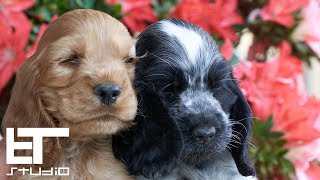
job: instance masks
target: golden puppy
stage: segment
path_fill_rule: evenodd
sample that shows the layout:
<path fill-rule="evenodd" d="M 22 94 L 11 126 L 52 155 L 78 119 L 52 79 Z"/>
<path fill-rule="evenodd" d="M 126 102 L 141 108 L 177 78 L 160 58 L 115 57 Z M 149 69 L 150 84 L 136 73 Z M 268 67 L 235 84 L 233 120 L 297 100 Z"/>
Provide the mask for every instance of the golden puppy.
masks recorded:
<path fill-rule="evenodd" d="M 136 114 L 137 102 L 132 84 L 134 76 L 134 54 L 129 53 L 134 51 L 134 41 L 123 24 L 105 13 L 93 10 L 76 10 L 66 13 L 49 25 L 40 42 L 37 50 L 34 55 L 25 62 L 17 74 L 16 82 L 12 92 L 12 96 L 2 124 L 3 129 L 11 127 L 63 127 L 70 128 L 70 138 L 44 138 L 43 149 L 44 164 L 40 165 L 43 169 L 64 166 L 70 168 L 70 176 L 65 179 L 131 179 L 125 170 L 124 165 L 114 158 L 112 151 L 111 135 L 122 129 L 130 126 Z M 32 152 L 28 150 L 18 150 L 16 155 L 31 156 Z M 27 141 L 17 137 L 15 141 Z M 56 176 L 49 179 L 64 178 Z M 17 173 L 16 177 L 23 178 Z M 39 168 L 35 164 L 33 167 Z"/>

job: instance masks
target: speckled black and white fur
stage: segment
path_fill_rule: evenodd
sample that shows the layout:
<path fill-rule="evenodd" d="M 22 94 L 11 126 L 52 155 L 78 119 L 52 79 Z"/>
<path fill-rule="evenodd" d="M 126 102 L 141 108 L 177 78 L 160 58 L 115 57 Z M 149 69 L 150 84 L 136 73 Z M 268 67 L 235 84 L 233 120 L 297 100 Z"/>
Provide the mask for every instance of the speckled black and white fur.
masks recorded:
<path fill-rule="evenodd" d="M 231 179 L 251 179 L 255 175 L 255 171 L 250 161 L 248 153 L 248 143 L 250 136 L 250 127 L 252 120 L 251 110 L 232 74 L 232 67 L 221 55 L 218 47 L 210 35 L 198 27 L 185 21 L 174 19 L 166 19 L 149 26 L 138 38 L 136 49 L 137 56 L 141 57 L 136 67 L 136 74 L 135 87 L 138 93 L 139 105 L 139 111 L 136 120 L 136 125 L 114 137 L 113 146 L 114 153 L 117 158 L 122 159 L 131 174 L 140 175 L 140 179 L 148 178 L 153 179 L 188 179 L 192 180 Z"/>

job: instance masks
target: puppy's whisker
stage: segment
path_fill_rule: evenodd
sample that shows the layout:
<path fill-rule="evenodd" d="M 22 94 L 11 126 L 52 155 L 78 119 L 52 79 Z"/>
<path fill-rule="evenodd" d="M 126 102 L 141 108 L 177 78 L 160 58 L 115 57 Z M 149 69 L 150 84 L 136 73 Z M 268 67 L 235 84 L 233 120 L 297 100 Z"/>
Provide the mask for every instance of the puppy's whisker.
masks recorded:
<path fill-rule="evenodd" d="M 226 77 L 224 76 L 229 75 L 233 73 L 234 72 L 231 71 L 227 72 L 223 74 L 217 74 L 221 77 Z"/>
<path fill-rule="evenodd" d="M 220 69 L 216 72 L 218 73 L 224 70 L 231 70 L 232 68 L 232 66 L 228 66 L 225 68 Z"/>
<path fill-rule="evenodd" d="M 227 145 L 230 146 L 234 148 L 238 148 L 238 147 L 230 143 Z"/>
<path fill-rule="evenodd" d="M 243 136 L 240 132 L 236 131 L 233 131 L 233 133 L 237 133 L 239 135 L 243 138 Z"/>
<path fill-rule="evenodd" d="M 229 152 L 233 152 L 232 151 L 229 146 L 225 147 L 227 148 Z"/>
<path fill-rule="evenodd" d="M 248 133 L 247 128 L 240 122 L 235 121 L 230 124 L 235 125 L 240 125 L 244 128 L 242 129 L 245 129 L 246 133 Z M 241 131 L 242 131 L 242 130 L 241 129 Z"/>
<path fill-rule="evenodd" d="M 152 53 L 148 53 L 152 55 L 160 60 L 161 60 L 165 63 L 168 64 L 171 68 L 172 69 L 174 70 L 174 67 L 168 62 L 164 59 L 163 59 L 156 55 Z M 173 60 L 173 62 L 174 62 L 174 61 Z"/>
<path fill-rule="evenodd" d="M 242 139 L 240 137 L 236 136 L 232 136 L 231 139 L 231 141 L 235 141 L 241 144 L 242 144 Z"/>
<path fill-rule="evenodd" d="M 141 116 L 146 120 L 148 116 L 144 115 L 142 111 L 138 108 L 137 111 L 138 111 L 137 115 Z"/>
<path fill-rule="evenodd" d="M 152 82 L 148 82 L 148 84 L 151 84 L 154 91 L 156 92 L 155 87 L 155 86 Z"/>
<path fill-rule="evenodd" d="M 172 85 L 173 84 L 175 83 L 171 83 L 167 85 L 160 90 L 161 93 L 165 88 L 166 88 Z"/>
<path fill-rule="evenodd" d="M 249 119 L 256 119 L 260 120 L 258 117 L 254 116 L 249 116 L 251 117 L 247 117 L 239 120 L 235 120 L 230 118 L 229 120 L 236 121 L 241 121 Z"/>
<path fill-rule="evenodd" d="M 249 143 L 252 147 L 256 148 L 256 146 L 250 142 Z"/>
<path fill-rule="evenodd" d="M 235 143 L 241 145 L 242 143 L 237 140 L 233 140 L 233 139 L 229 142 L 231 143 Z"/>
<path fill-rule="evenodd" d="M 241 139 L 239 136 L 235 135 L 233 135 L 232 138 L 233 140 L 235 137 L 235 140 L 240 141 Z"/>
<path fill-rule="evenodd" d="M 163 76 L 167 77 L 167 75 L 163 74 L 154 74 L 150 75 L 143 76 L 145 77 L 150 77 L 159 76 Z"/>

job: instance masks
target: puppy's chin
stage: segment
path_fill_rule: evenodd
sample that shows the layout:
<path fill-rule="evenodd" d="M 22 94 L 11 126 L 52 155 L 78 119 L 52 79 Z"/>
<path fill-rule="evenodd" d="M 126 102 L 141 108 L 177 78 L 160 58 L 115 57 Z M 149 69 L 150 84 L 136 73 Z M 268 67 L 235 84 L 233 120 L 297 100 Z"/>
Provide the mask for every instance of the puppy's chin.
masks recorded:
<path fill-rule="evenodd" d="M 232 134 L 230 133 L 226 133 L 215 139 L 214 139 L 210 142 L 206 144 L 201 144 L 197 142 L 189 137 L 188 138 L 184 138 L 184 143 L 185 141 L 184 147 L 181 158 L 184 162 L 184 163 L 188 164 L 192 166 L 196 166 L 211 159 L 216 155 L 228 149 L 228 146 L 231 140 Z"/>

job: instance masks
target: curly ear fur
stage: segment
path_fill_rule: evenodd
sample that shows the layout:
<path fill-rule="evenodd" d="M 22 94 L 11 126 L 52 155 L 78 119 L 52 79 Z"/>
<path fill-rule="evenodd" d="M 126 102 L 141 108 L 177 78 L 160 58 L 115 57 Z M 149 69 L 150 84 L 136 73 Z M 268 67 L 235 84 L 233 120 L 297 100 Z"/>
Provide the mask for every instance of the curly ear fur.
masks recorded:
<path fill-rule="evenodd" d="M 230 119 L 231 119 L 236 122 L 233 126 L 233 131 L 239 132 L 240 134 L 241 140 L 240 144 L 236 147 L 232 147 L 231 150 L 232 155 L 235 161 L 237 168 L 241 175 L 246 176 L 254 176 L 255 174 L 255 170 L 249 156 L 248 148 L 250 137 L 250 129 L 252 122 L 252 115 L 250 107 L 245 98 L 236 81 L 237 80 L 233 80 L 230 84 L 231 84 L 230 87 L 235 94 L 237 95 L 237 99 L 233 106 L 231 110 Z"/>
<path fill-rule="evenodd" d="M 182 150 L 183 144 L 181 135 L 176 124 L 169 116 L 167 108 L 162 105 L 160 98 L 152 89 L 146 88 L 140 90 L 138 93 L 139 106 L 138 107 L 139 111 L 135 120 L 136 124 L 133 128 L 122 132 L 113 138 L 113 150 L 116 158 L 123 160 L 127 167 L 131 175 L 143 175 L 146 177 L 155 177 L 170 172 L 175 167 L 176 163 L 179 159 Z M 136 81 L 136 87 L 140 87 L 142 85 Z M 141 94 L 143 94 L 143 99 L 141 95 Z"/>
<path fill-rule="evenodd" d="M 38 69 L 36 61 L 41 55 L 40 51 L 38 53 L 29 58 L 22 66 L 17 74 L 15 84 L 12 91 L 11 99 L 10 101 L 2 123 L 2 128 L 4 133 L 6 134 L 6 128 L 22 128 L 49 127 L 55 127 L 55 123 L 51 118 L 45 111 L 42 102 L 35 89 L 35 82 L 37 81 L 38 73 Z M 52 167 L 56 162 L 52 161 L 59 155 L 60 143 L 58 138 L 44 138 L 44 160 L 43 167 Z M 22 150 L 17 152 L 17 156 L 28 156 L 32 155 L 32 151 Z M 28 141 L 29 138 L 22 138 L 16 137 L 14 141 Z"/>

